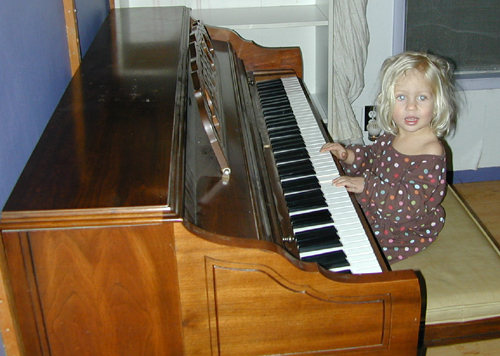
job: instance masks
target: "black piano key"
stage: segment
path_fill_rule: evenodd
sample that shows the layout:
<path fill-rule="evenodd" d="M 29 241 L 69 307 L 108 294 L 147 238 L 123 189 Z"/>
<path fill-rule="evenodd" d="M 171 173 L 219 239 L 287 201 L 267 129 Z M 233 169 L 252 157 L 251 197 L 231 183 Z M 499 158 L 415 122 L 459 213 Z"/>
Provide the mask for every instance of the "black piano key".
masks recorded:
<path fill-rule="evenodd" d="M 296 148 L 298 149 L 294 149 L 286 151 L 279 152 L 274 154 L 275 159 L 277 163 L 281 163 L 298 160 L 301 159 L 310 159 L 310 157 L 307 149 L 305 148 Z"/>
<path fill-rule="evenodd" d="M 258 82 L 257 85 L 258 90 L 260 91 L 277 90 L 284 89 L 283 83 L 281 81 L 277 82 L 279 81 L 273 82 L 269 81 L 265 83 L 263 82 Z"/>
<path fill-rule="evenodd" d="M 286 91 L 284 87 L 282 86 L 270 86 L 265 88 L 261 86 L 259 87 L 258 85 L 258 90 L 259 96 L 263 99 L 268 98 L 274 96 L 281 96 L 285 94 L 286 96 Z"/>
<path fill-rule="evenodd" d="M 283 89 L 282 91 L 278 91 L 272 95 L 259 95 L 260 97 L 259 99 L 261 103 L 272 102 L 276 100 L 290 102 L 290 100 L 286 94 L 286 93 Z"/>
<path fill-rule="evenodd" d="M 339 239 L 333 239 L 320 238 L 308 240 L 298 244 L 299 253 L 304 253 L 323 250 L 327 249 L 338 248 L 343 247 Z"/>
<path fill-rule="evenodd" d="M 285 121 L 279 121 L 271 123 L 266 123 L 267 125 L 268 132 L 276 131 L 277 130 L 282 131 L 283 129 L 290 128 L 294 128 L 298 129 L 298 125 L 294 122 L 287 120 L 283 120 Z"/>
<path fill-rule="evenodd" d="M 269 120 L 265 120 L 266 128 L 271 129 L 277 127 L 288 126 L 293 125 L 297 127 L 298 127 L 298 125 L 295 117 L 293 116 L 283 116 L 281 117 L 277 117 Z"/>
<path fill-rule="evenodd" d="M 256 84 L 259 91 L 263 91 L 275 89 L 283 89 L 284 91 L 284 86 L 281 80 L 282 79 L 277 79 L 273 80 L 265 81 L 261 82 L 257 82 L 257 84 Z"/>
<path fill-rule="evenodd" d="M 288 134 L 283 134 L 283 136 L 279 136 L 277 135 L 273 137 L 270 137 L 270 140 L 272 145 L 277 142 L 289 142 L 295 140 L 299 141 L 302 140 L 302 136 L 299 131 L 299 133 L 295 132 L 296 133 L 290 132 L 286 133 Z"/>
<path fill-rule="evenodd" d="M 271 100 L 266 102 L 261 102 L 262 111 L 264 115 L 264 116 L 269 115 L 270 115 L 274 112 L 280 110 L 286 110 L 289 112 L 293 112 L 291 108 L 290 103 L 287 101 L 275 100 Z"/>
<path fill-rule="evenodd" d="M 280 92 L 285 92 L 285 89 L 282 83 L 281 84 L 277 83 L 274 85 L 270 84 L 265 86 L 263 85 L 257 85 L 257 88 L 259 92 L 259 94 L 263 94 L 265 95 L 269 93 Z"/>
<path fill-rule="evenodd" d="M 307 262 L 315 262 L 328 269 L 343 267 L 349 266 L 350 265 L 344 252 L 340 250 L 341 251 L 336 251 L 323 254 L 315 256 L 305 257 L 301 259 Z"/>
<path fill-rule="evenodd" d="M 286 132 L 288 133 L 283 133 L 283 136 L 281 136 L 277 135 L 269 138 L 271 143 L 272 147 L 277 147 L 276 143 L 280 144 L 284 142 L 290 147 L 290 144 L 296 140 L 298 141 L 296 146 L 294 147 L 299 148 L 301 144 L 304 141 L 301 141 L 302 135 L 301 137 L 300 133 L 294 132 Z"/>
<path fill-rule="evenodd" d="M 257 88 L 260 94 L 260 92 L 264 93 L 268 91 L 277 90 L 285 90 L 285 86 L 284 88 L 283 83 L 280 79 L 275 80 L 277 81 L 259 82 L 257 84 Z"/>
<path fill-rule="evenodd" d="M 262 107 L 264 108 L 271 107 L 277 105 L 287 105 L 288 107 L 292 107 L 289 100 L 285 93 L 283 93 L 273 97 L 265 98 L 261 98 L 260 101 Z"/>
<path fill-rule="evenodd" d="M 287 128 L 283 128 L 282 130 L 274 131 L 269 131 L 269 135 L 270 139 L 275 139 L 281 137 L 293 135 L 300 135 L 300 129 L 297 127 L 289 127 Z"/>
<path fill-rule="evenodd" d="M 282 124 L 277 126 L 269 127 L 268 128 L 268 132 L 270 135 L 274 135 L 274 137 L 283 137 L 279 135 L 280 132 L 283 133 L 286 131 L 288 133 L 292 132 L 296 133 L 300 133 L 300 129 L 295 125 L 291 123 L 287 124 Z"/>
<path fill-rule="evenodd" d="M 320 238 L 339 240 L 339 237 L 337 233 L 337 229 L 333 226 L 325 226 L 321 227 L 294 233 L 296 240 L 300 243 L 309 240 Z"/>
<path fill-rule="evenodd" d="M 270 88 L 266 89 L 260 89 L 258 90 L 259 94 L 259 97 L 260 101 L 264 101 L 271 100 L 275 98 L 279 98 L 283 96 L 284 94 L 286 97 L 286 92 L 284 89 L 280 88 Z"/>
<path fill-rule="evenodd" d="M 295 234 L 295 238 L 297 239 L 297 243 L 300 253 L 315 251 L 328 248 L 339 248 L 343 246 L 338 235 L 337 236 L 336 229 L 332 226 L 327 226 L 329 227 L 318 228 L 307 231 L 307 238 L 303 238 L 306 236 L 296 236 L 301 234 Z"/>
<path fill-rule="evenodd" d="M 293 114 L 293 112 L 291 108 L 289 107 L 277 107 L 275 108 L 271 108 L 264 110 L 263 111 L 264 117 L 268 116 L 279 115 Z"/>
<path fill-rule="evenodd" d="M 286 163 L 277 166 L 279 176 L 282 180 L 287 179 L 294 177 L 307 176 L 311 175 L 315 175 L 314 169 L 310 161 L 306 160 L 301 161 Z"/>
<path fill-rule="evenodd" d="M 265 87 L 261 86 L 257 86 L 258 92 L 260 97 L 267 97 L 281 93 L 286 93 L 286 89 L 282 86 L 276 85 L 274 86 L 269 86 Z"/>
<path fill-rule="evenodd" d="M 289 138 L 291 139 L 285 138 L 291 135 L 289 134 L 298 135 L 302 138 L 300 129 L 299 129 L 297 125 L 293 123 L 288 123 L 288 125 L 285 121 L 285 123 L 279 123 L 275 126 L 270 126 L 267 131 L 268 131 L 269 136 L 274 138 L 275 142 L 277 141 L 277 138 L 282 137 L 287 140 L 293 142 L 296 140 Z M 299 139 L 299 141 L 303 142 L 303 139 Z"/>
<path fill-rule="evenodd" d="M 321 225 L 330 223 L 334 223 L 330 213 L 327 208 L 322 210 L 314 211 L 301 214 L 294 215 L 290 217 L 294 229 L 311 226 Z"/>
<path fill-rule="evenodd" d="M 283 84 L 280 78 L 276 78 L 278 79 L 271 79 L 263 81 L 261 81 L 257 82 L 257 86 L 267 86 L 280 83 L 279 84 L 283 85 Z"/>
<path fill-rule="evenodd" d="M 295 116 L 291 115 L 277 115 L 274 117 L 270 118 L 265 118 L 265 123 L 267 128 L 282 125 L 286 125 L 291 123 L 298 127 L 298 125 Z"/>
<path fill-rule="evenodd" d="M 286 202 L 290 204 L 294 204 L 301 201 L 305 201 L 313 199 L 317 199 L 319 201 L 326 201 L 325 197 L 322 192 L 321 189 L 311 189 L 311 190 L 296 192 L 298 193 L 288 194 L 285 198 Z"/>
<path fill-rule="evenodd" d="M 318 179 L 314 176 L 305 177 L 284 181 L 281 182 L 282 188 L 285 194 L 302 191 L 314 189 L 319 189 L 320 185 Z"/>
<path fill-rule="evenodd" d="M 307 199 L 312 197 L 319 198 L 325 200 L 322 190 L 318 188 L 318 189 L 309 190 L 307 191 L 303 191 L 288 195 L 284 198 L 289 202 L 292 202 L 298 200 Z"/>
<path fill-rule="evenodd" d="M 311 160 L 306 159 L 298 161 L 284 163 L 282 164 L 277 166 L 279 172 L 283 172 L 284 173 L 289 172 L 293 173 L 293 171 L 298 170 L 296 171 L 303 170 L 307 170 L 311 169 L 314 170 Z"/>
<path fill-rule="evenodd" d="M 278 172 L 281 180 L 286 180 L 290 179 L 303 177 L 308 176 L 314 176 L 315 172 L 313 168 L 307 169 L 309 168 L 303 167 L 301 169 L 296 171 L 292 171 Z"/>
<path fill-rule="evenodd" d="M 308 200 L 303 200 L 294 202 L 288 205 L 288 210 L 292 213 L 300 211 L 304 211 L 310 209 L 314 209 L 325 208 L 329 205 L 323 200 L 315 198 L 312 198 Z"/>
<path fill-rule="evenodd" d="M 280 140 L 279 139 L 275 139 L 272 143 L 272 147 L 271 147 L 274 153 L 280 152 L 286 150 L 301 148 L 305 148 L 306 146 L 302 138 L 301 137 L 297 140 L 296 140 L 292 138 L 288 139 L 284 138 Z"/>
<path fill-rule="evenodd" d="M 276 100 L 275 100 L 271 102 L 273 103 L 272 104 L 268 104 L 267 107 L 263 107 L 263 110 L 264 116 L 271 115 L 272 115 L 276 112 L 280 112 L 284 110 L 289 113 L 293 113 L 292 109 L 289 102 L 284 102 Z"/>
<path fill-rule="evenodd" d="M 282 96 L 284 93 L 286 96 L 286 92 L 283 90 L 278 89 L 280 88 L 274 89 L 270 88 L 270 89 L 263 90 L 259 90 L 259 96 L 261 101 L 271 100 L 278 97 Z"/>
<path fill-rule="evenodd" d="M 294 207 L 304 205 L 306 208 L 308 203 L 316 205 L 321 203 L 321 205 L 326 204 L 326 200 L 320 189 L 316 189 L 312 190 L 302 191 L 296 193 L 288 194 L 284 197 L 289 207 Z"/>
<path fill-rule="evenodd" d="M 295 212 L 310 209 L 324 208 L 328 206 L 325 198 L 320 190 L 311 190 L 309 191 L 303 191 L 299 193 L 286 195 L 285 198 L 288 208 L 290 212 Z"/>

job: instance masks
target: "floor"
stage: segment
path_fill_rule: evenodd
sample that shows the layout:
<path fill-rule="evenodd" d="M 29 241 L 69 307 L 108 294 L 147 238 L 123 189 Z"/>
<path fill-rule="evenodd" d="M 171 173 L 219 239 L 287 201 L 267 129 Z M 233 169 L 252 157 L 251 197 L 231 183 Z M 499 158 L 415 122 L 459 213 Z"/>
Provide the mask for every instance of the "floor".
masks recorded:
<path fill-rule="evenodd" d="M 490 340 L 479 342 L 474 342 L 454 345 L 429 348 L 424 356 L 463 356 L 467 355 L 494 356 L 498 356 L 500 353 L 500 342 L 499 338 L 494 340 Z"/>
<path fill-rule="evenodd" d="M 455 188 L 474 213 L 479 220 L 490 234 L 500 243 L 500 181 L 489 181 L 483 182 L 457 184 L 454 185 Z"/>
<path fill-rule="evenodd" d="M 483 226 L 500 245 L 500 181 L 492 181 L 490 182 L 484 182 L 457 184 L 453 185 L 476 216 Z M 471 355 L 494 356 L 500 355 L 500 339 L 461 344 L 449 346 L 435 347 L 428 349 L 424 356 L 454 356 Z"/>

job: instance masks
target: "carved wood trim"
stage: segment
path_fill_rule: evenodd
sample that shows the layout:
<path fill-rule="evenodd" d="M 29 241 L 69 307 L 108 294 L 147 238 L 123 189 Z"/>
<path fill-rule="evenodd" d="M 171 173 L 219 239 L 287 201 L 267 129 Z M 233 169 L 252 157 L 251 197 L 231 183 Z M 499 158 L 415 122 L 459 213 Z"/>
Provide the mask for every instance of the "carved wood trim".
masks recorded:
<path fill-rule="evenodd" d="M 267 70 L 293 70 L 299 78 L 303 78 L 303 65 L 300 47 L 269 48 L 261 46 L 252 41 L 248 41 L 243 39 L 234 31 L 222 28 L 206 26 L 213 41 L 214 40 L 230 42 L 233 49 L 238 57 L 245 63 L 245 67 L 247 71 Z"/>

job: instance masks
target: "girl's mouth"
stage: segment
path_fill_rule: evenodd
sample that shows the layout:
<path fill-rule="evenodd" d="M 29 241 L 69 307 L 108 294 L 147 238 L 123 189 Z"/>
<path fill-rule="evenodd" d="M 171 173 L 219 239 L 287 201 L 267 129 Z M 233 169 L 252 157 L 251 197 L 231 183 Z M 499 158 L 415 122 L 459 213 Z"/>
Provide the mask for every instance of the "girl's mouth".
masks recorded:
<path fill-rule="evenodd" d="M 414 117 L 413 116 L 409 117 L 406 117 L 404 120 L 407 125 L 413 125 L 417 124 L 418 120 L 419 120 L 418 117 Z"/>

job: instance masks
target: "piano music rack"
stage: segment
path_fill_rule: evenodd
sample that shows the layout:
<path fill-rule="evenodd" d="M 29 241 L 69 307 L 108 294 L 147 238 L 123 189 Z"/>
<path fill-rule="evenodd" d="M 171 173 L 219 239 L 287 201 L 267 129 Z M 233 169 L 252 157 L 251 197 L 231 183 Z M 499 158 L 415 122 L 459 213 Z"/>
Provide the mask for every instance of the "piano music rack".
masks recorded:
<path fill-rule="evenodd" d="M 203 125 L 219 164 L 223 179 L 227 181 L 229 178 L 231 170 L 226 156 L 224 140 L 224 132 L 222 129 L 221 120 L 223 116 L 222 110 L 220 104 L 220 96 L 217 88 L 218 80 L 218 76 L 215 63 L 215 52 L 213 48 L 209 34 L 204 25 L 199 21 L 193 21 L 191 28 L 189 48 L 190 57 L 191 77 L 193 81 L 194 89 L 194 93 Z"/>

